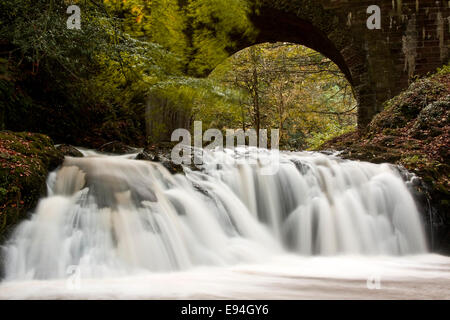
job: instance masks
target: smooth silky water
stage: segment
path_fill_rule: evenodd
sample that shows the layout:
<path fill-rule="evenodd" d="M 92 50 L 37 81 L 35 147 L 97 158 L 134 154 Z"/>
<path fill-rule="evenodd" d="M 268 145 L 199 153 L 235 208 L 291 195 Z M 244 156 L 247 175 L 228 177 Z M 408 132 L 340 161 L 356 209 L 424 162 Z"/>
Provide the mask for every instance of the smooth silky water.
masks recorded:
<path fill-rule="evenodd" d="M 84 149 L 85 158 L 66 158 L 63 166 L 48 176 L 48 196 L 41 200 L 34 214 L 19 225 L 2 248 L 4 278 L 0 286 L 0 298 L 61 299 L 234 298 L 238 299 L 431 298 L 450 298 L 450 258 L 429 254 L 420 214 L 406 185 L 395 167 L 343 160 L 317 153 L 280 153 L 278 162 L 267 166 L 277 169 L 275 174 L 265 175 L 267 161 L 254 160 L 257 154 L 263 159 L 272 159 L 273 151 L 238 149 L 206 152 L 201 171 L 185 167 L 185 175 L 171 175 L 161 164 L 134 160 L 135 155 L 108 156 Z"/>

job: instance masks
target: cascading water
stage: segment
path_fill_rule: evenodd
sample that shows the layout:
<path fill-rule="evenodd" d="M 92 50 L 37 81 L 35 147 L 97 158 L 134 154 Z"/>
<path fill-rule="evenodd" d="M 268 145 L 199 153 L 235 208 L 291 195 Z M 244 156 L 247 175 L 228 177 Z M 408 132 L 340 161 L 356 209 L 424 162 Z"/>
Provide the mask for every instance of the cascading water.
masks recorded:
<path fill-rule="evenodd" d="M 203 170 L 195 171 L 185 168 L 185 175 L 172 175 L 160 164 L 130 159 L 133 155 L 125 157 L 106 156 L 90 152 L 86 158 L 67 158 L 61 168 L 49 175 L 48 182 L 49 196 L 41 200 L 35 213 L 30 220 L 22 222 L 4 247 L 5 272 L 6 280 L 58 279 L 67 277 L 67 271 L 72 265 L 81 268 L 83 277 L 96 278 L 121 276 L 142 272 L 158 272 L 184 270 L 197 266 L 223 266 L 241 263 L 257 263 L 273 256 L 288 252 L 303 256 L 364 255 L 400 255 L 425 253 L 427 249 L 424 233 L 415 203 L 400 176 L 392 166 L 346 161 L 316 153 L 281 153 L 279 169 L 274 175 L 261 175 L 261 165 L 249 162 L 247 158 L 253 152 L 247 149 L 209 152 L 205 154 Z"/>

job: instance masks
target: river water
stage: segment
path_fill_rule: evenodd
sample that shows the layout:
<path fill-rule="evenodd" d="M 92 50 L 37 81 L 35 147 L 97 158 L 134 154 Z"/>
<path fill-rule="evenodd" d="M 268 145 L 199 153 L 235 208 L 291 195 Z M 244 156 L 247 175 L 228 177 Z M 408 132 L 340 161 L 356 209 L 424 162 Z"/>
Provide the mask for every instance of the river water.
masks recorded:
<path fill-rule="evenodd" d="M 277 153 L 261 150 L 238 149 L 206 152 L 200 172 L 185 166 L 185 175 L 172 175 L 160 164 L 133 160 L 135 155 L 111 156 L 85 151 L 85 158 L 66 158 L 63 166 L 48 176 L 48 196 L 41 201 L 29 220 L 22 222 L 2 247 L 4 278 L 0 286 L 0 299 L 131 299 L 225 298 L 236 299 L 370 299 L 450 298 L 450 258 L 429 253 L 421 216 L 405 183 L 395 167 L 343 160 L 317 153 Z"/>

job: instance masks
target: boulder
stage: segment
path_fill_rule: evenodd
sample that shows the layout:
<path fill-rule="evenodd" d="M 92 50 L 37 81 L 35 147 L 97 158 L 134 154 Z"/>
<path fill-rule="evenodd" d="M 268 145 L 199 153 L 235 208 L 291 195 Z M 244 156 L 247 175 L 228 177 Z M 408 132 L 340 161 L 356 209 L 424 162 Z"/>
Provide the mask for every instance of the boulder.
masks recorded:
<path fill-rule="evenodd" d="M 129 154 L 133 153 L 137 151 L 137 149 L 118 141 L 114 141 L 105 144 L 98 149 L 98 151 L 106 153 L 115 154 Z"/>
<path fill-rule="evenodd" d="M 184 173 L 183 167 L 172 162 L 171 157 L 172 149 L 174 145 L 173 143 L 158 143 L 160 144 L 148 146 L 141 152 L 137 155 L 136 159 L 161 163 L 167 170 L 173 174 L 180 174 Z"/>
<path fill-rule="evenodd" d="M 145 150 L 143 151 L 142 151 L 137 155 L 135 159 L 137 160 L 150 161 L 157 161 L 157 156 L 153 153 Z"/>
<path fill-rule="evenodd" d="M 58 146 L 57 145 L 56 149 L 61 152 L 64 156 L 73 157 L 83 157 L 83 155 L 79 150 L 74 147 L 70 145 L 63 144 Z"/>
<path fill-rule="evenodd" d="M 7 131 L 0 131 L 0 240 L 2 240 L 9 229 L 35 207 L 39 199 L 47 192 L 46 181 L 49 172 L 57 168 L 64 160 L 64 155 L 54 147 L 52 140 L 47 136 L 40 134 L 35 134 L 26 132 L 18 133 Z"/>

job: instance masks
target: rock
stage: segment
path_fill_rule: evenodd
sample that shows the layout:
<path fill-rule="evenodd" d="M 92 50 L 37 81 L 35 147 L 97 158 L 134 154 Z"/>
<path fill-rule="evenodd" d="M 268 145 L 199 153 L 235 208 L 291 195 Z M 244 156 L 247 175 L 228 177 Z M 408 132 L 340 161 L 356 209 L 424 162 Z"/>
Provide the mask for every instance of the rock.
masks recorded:
<path fill-rule="evenodd" d="M 61 152 L 64 156 L 75 157 L 83 157 L 83 155 L 79 150 L 74 147 L 70 145 L 63 144 L 58 146 L 57 145 L 56 149 Z"/>
<path fill-rule="evenodd" d="M 152 161 L 157 161 L 157 156 L 155 154 L 144 150 L 137 155 L 135 159 L 137 160 Z"/>
<path fill-rule="evenodd" d="M 10 227 L 19 221 L 31 210 L 35 207 L 38 201 L 46 192 L 46 181 L 48 173 L 52 170 L 56 169 L 64 160 L 64 155 L 54 147 L 52 140 L 48 137 L 41 134 L 25 133 L 16 133 L 8 131 L 0 131 L 0 239 L 6 234 Z"/>
<path fill-rule="evenodd" d="M 162 155 L 158 155 L 156 161 L 161 163 L 170 173 L 175 174 L 183 174 L 184 172 L 183 166 L 174 163 L 168 158 Z"/>
<path fill-rule="evenodd" d="M 441 126 L 444 124 L 449 124 L 449 119 L 445 116 L 446 110 L 450 110 L 450 100 L 446 99 L 448 100 L 437 101 L 430 104 L 425 108 L 421 111 L 414 126 L 413 125 L 413 130 L 426 130 L 434 126 Z"/>
<path fill-rule="evenodd" d="M 162 164 L 170 173 L 175 174 L 180 174 L 184 173 L 183 165 L 179 165 L 172 162 L 171 157 L 172 149 L 174 145 L 173 143 L 161 143 L 159 144 L 146 147 L 142 152 L 137 155 L 136 160 L 140 160 L 158 162 Z"/>
<path fill-rule="evenodd" d="M 98 151 L 106 153 L 117 154 L 128 154 L 136 152 L 137 149 L 118 141 L 115 141 L 105 144 L 98 149 Z"/>

